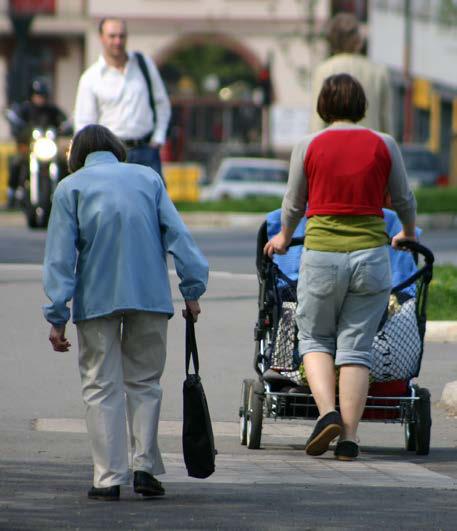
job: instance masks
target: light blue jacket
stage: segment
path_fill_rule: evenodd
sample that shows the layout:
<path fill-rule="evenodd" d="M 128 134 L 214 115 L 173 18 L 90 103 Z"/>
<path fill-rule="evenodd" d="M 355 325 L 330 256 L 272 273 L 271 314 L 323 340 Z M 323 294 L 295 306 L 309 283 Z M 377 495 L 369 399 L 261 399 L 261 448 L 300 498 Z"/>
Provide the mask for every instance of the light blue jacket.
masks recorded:
<path fill-rule="evenodd" d="M 73 298 L 73 322 L 111 314 L 115 311 L 128 309 L 173 314 L 173 309 L 166 257 L 167 252 L 173 255 L 177 273 L 181 281 L 179 287 L 185 300 L 196 300 L 205 292 L 208 278 L 208 263 L 197 247 L 171 201 L 158 174 L 144 166 L 122 163 L 110 152 L 95 152 L 88 155 L 84 167 L 60 182 L 54 195 L 46 242 L 43 278 L 44 291 L 52 303 L 43 307 L 45 319 L 55 325 L 63 325 L 71 318 L 67 303 Z"/>

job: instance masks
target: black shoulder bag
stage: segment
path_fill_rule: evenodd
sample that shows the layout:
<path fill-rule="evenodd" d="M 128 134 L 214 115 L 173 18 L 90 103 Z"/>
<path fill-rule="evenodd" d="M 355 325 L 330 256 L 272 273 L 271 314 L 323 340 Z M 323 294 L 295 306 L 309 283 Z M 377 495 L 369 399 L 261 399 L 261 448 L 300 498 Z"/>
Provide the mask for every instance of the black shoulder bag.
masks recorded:
<path fill-rule="evenodd" d="M 205 478 L 211 475 L 215 470 L 215 457 L 217 452 L 214 445 L 214 438 L 208 406 L 205 394 L 199 374 L 199 364 L 193 317 L 189 315 L 186 319 L 186 378 L 183 385 L 183 426 L 182 439 L 184 458 L 189 477 Z M 188 374 L 191 356 L 196 374 Z"/>
<path fill-rule="evenodd" d="M 151 79 L 143 54 L 139 52 L 135 52 L 135 56 L 138 62 L 138 64 L 143 75 L 147 86 L 148 91 L 149 103 L 152 110 L 154 125 L 156 122 L 156 108 Z"/>

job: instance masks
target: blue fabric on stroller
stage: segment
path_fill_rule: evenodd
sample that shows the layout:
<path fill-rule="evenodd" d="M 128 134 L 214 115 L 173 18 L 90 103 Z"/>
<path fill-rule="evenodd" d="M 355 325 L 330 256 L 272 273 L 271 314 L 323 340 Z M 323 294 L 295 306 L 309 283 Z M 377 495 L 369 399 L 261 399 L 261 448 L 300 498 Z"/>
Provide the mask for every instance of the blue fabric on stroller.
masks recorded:
<path fill-rule="evenodd" d="M 395 287 L 412 276 L 417 270 L 412 254 L 404 251 L 397 251 L 390 247 L 389 251 L 391 263 L 392 277 L 392 286 Z M 290 248 L 287 254 L 283 255 L 273 255 L 273 261 L 283 274 L 293 281 L 297 281 L 299 271 L 302 246 L 295 246 Z M 394 211 L 387 209 L 383 209 L 385 224 L 386 222 L 386 232 L 390 239 L 400 232 L 402 228 L 401 223 L 397 215 Z M 281 209 L 277 209 L 269 213 L 266 218 L 268 240 L 281 231 Z M 302 218 L 293 235 L 294 238 L 304 237 L 306 226 L 306 218 Z M 402 291 L 409 296 L 415 296 L 416 285 L 410 285 Z M 283 285 L 284 281 L 280 277 L 277 282 L 280 289 Z M 416 235 L 418 238 L 421 233 L 421 229 L 416 229 Z"/>
<path fill-rule="evenodd" d="M 422 351 L 421 339 L 417 325 L 415 308 L 416 285 L 412 283 L 397 294 L 402 310 L 395 309 L 393 317 L 388 319 L 387 311 L 373 344 L 374 361 L 372 375 L 376 381 L 385 381 L 403 377 L 407 379 L 418 370 Z M 274 275 L 275 285 L 278 290 L 278 301 L 281 306 L 281 317 L 275 330 L 271 361 L 273 367 L 286 369 L 280 372 L 298 383 L 301 378 L 297 370 L 301 362 L 298 353 L 295 322 L 296 288 L 303 246 L 291 246 L 286 255 L 273 255 L 273 261 L 279 271 Z M 412 253 L 390 249 L 393 288 L 410 279 L 417 269 Z M 402 227 L 397 215 L 394 211 L 383 209 L 387 235 L 391 237 L 399 233 Z M 268 213 L 266 220 L 268 238 L 272 237 L 281 230 L 281 209 Z M 307 220 L 303 218 L 294 233 L 293 238 L 304 238 Z M 400 334 L 402 341 L 397 341 Z M 416 234 L 422 233 L 418 228 Z"/>

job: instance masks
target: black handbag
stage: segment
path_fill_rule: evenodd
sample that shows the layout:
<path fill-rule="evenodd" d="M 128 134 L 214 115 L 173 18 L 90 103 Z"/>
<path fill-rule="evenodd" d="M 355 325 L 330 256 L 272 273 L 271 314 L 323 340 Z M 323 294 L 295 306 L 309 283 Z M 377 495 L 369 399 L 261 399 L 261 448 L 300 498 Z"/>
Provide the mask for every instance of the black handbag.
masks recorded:
<path fill-rule="evenodd" d="M 182 439 L 184 459 L 189 476 L 197 478 L 208 478 L 215 470 L 215 457 L 217 453 L 214 443 L 214 438 L 208 406 L 205 394 L 199 374 L 199 364 L 193 317 L 189 314 L 186 320 L 186 378 L 183 385 L 183 426 Z M 194 365 L 195 374 L 189 374 L 189 367 L 191 357 Z"/>

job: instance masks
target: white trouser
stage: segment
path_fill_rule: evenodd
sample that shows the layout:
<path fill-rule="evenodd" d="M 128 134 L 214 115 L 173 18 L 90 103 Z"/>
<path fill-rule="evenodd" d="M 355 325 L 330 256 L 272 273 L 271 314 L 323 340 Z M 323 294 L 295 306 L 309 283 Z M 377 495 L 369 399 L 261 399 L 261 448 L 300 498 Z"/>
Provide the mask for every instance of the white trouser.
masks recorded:
<path fill-rule="evenodd" d="M 166 341 L 168 318 L 166 314 L 134 311 L 78 322 L 77 326 L 79 349 L 79 362 L 83 399 L 86 406 L 86 420 L 94 466 L 94 486 L 99 488 L 129 483 L 126 411 L 133 457 L 133 470 L 140 470 L 156 475 L 165 473 L 157 440 L 162 391 L 160 381 L 166 358 Z"/>

